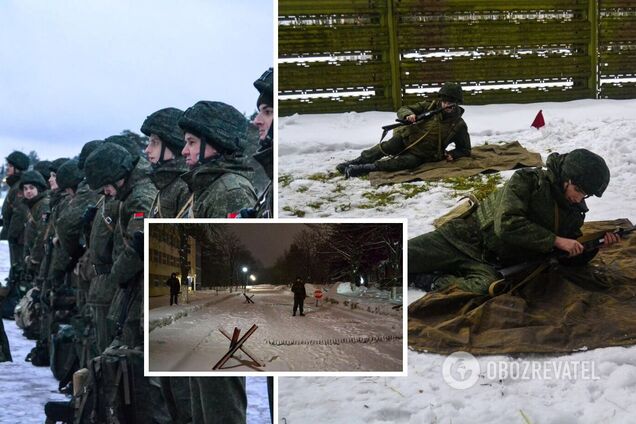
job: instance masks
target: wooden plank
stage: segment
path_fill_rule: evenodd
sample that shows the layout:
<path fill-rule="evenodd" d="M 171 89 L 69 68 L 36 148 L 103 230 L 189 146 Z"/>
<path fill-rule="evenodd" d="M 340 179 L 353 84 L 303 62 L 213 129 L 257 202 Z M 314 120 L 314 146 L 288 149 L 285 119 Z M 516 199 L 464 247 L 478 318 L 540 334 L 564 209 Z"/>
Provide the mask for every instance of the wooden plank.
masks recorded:
<path fill-rule="evenodd" d="M 377 12 L 386 9 L 386 0 L 321 0 L 317 1 L 297 0 L 280 0 L 278 3 L 278 16 L 319 15 L 350 14 L 379 13 Z"/>
<path fill-rule="evenodd" d="M 482 23 L 471 25 L 456 23 L 449 23 L 433 22 L 425 24 L 403 24 L 399 26 L 398 33 L 399 46 L 401 50 L 411 50 L 429 48 L 473 48 L 480 47 L 486 49 L 490 47 L 522 47 L 556 45 L 566 45 L 576 43 L 587 45 L 589 38 L 589 23 L 582 21 L 574 22 L 527 22 L 516 24 L 500 22 Z"/>
<path fill-rule="evenodd" d="M 486 90 L 479 93 L 464 92 L 465 103 L 469 105 L 473 105 L 505 103 L 528 103 L 550 101 L 567 101 L 586 98 L 589 98 L 589 90 L 582 88 L 575 88 L 564 90 L 560 88 L 543 90 L 532 88 L 520 90 L 519 92 L 513 92 L 509 90 Z M 414 103 L 423 100 L 421 96 L 410 95 L 404 97 L 404 104 Z"/>
<path fill-rule="evenodd" d="M 636 52 L 630 53 L 626 52 L 621 54 L 613 53 L 609 53 L 601 54 L 599 60 L 600 71 L 601 75 L 636 74 Z"/>
<path fill-rule="evenodd" d="M 599 7 L 601 10 L 606 9 L 632 9 L 636 8 L 636 4 L 635 4 L 634 0 L 599 0 Z"/>
<path fill-rule="evenodd" d="M 322 62 L 318 63 L 314 62 L 301 67 L 294 64 L 279 64 L 279 74 L 284 77 L 279 78 L 279 90 L 297 90 L 309 88 L 327 88 L 350 87 L 381 86 L 390 84 L 390 69 L 387 63 L 371 62 L 358 63 L 352 62 L 341 62 L 336 65 Z"/>
<path fill-rule="evenodd" d="M 617 42 L 636 41 L 636 16 L 616 18 L 604 18 L 600 20 L 599 35 L 599 41 L 601 45 L 610 42 Z"/>
<path fill-rule="evenodd" d="M 397 4 L 398 11 L 424 11 L 428 13 L 435 12 L 452 12 L 507 11 L 522 11 L 526 12 L 535 11 L 560 10 L 587 10 L 587 1 L 565 0 L 516 0 L 514 1 L 506 0 L 401 0 Z"/>
<path fill-rule="evenodd" d="M 401 79 L 403 84 L 422 82 L 429 82 L 440 83 L 448 80 L 455 81 L 483 81 L 533 79 L 543 79 L 561 77 L 588 77 L 591 72 L 589 56 L 581 56 L 551 57 L 524 56 L 520 59 L 501 56 L 487 56 L 476 60 L 465 57 L 457 57 L 450 60 L 444 60 L 440 58 L 429 59 L 425 62 L 417 62 L 413 60 L 403 60 L 401 64 Z"/>
<path fill-rule="evenodd" d="M 600 98 L 617 99 L 632 99 L 636 98 L 636 83 L 624 83 L 619 86 L 607 84 L 602 84 L 601 89 Z"/>
<path fill-rule="evenodd" d="M 354 111 L 358 112 L 367 111 L 390 111 L 394 110 L 390 99 L 378 96 L 364 99 L 348 97 L 337 101 L 322 98 L 316 99 L 311 99 L 311 103 L 297 100 L 279 100 L 278 106 L 279 116 L 288 116 L 297 113 L 305 114 L 308 113 L 338 113 Z"/>
<path fill-rule="evenodd" d="M 350 25 L 341 25 L 343 26 L 325 27 L 310 26 L 288 27 L 278 26 L 278 43 L 279 57 L 291 56 L 305 54 L 321 54 L 347 52 L 374 51 L 380 51 L 388 49 L 388 37 L 385 29 L 378 25 L 366 25 L 362 26 Z"/>

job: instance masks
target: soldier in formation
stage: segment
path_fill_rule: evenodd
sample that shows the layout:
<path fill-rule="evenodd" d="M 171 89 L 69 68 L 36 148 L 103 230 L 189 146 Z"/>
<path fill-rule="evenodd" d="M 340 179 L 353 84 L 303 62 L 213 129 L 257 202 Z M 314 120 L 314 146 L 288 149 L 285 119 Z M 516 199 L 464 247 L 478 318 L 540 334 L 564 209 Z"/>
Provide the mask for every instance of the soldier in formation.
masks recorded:
<path fill-rule="evenodd" d="M 2 238 L 9 240 L 11 258 L 10 287 L 25 286 L 36 293 L 29 305 L 36 319 L 24 333 L 38 340 L 27 359 L 37 366 L 50 365 L 63 390 L 76 391 L 72 403 L 48 403 L 46 411 L 50 418 L 76 422 L 245 423 L 247 403 L 244 378 L 143 378 L 143 221 L 149 217 L 226 217 L 257 204 L 258 196 L 251 182 L 252 170 L 245 163 L 242 151 L 246 143 L 248 120 L 232 106 L 218 102 L 199 102 L 184 112 L 172 107 L 153 112 L 142 124 L 141 131 L 150 139 L 143 153 L 137 137 L 131 133 L 86 142 L 75 161 L 65 158 L 40 162 L 30 171 L 28 155 L 15 151 L 7 157 L 7 180 L 10 190 L 2 209 Z M 11 360 L 7 338 L 0 326 L 0 360 Z M 271 115 L 272 102 L 270 74 L 269 93 L 259 105 L 266 103 Z M 127 368 L 126 381 L 120 380 L 122 366 Z M 260 150 L 272 149 L 266 142 Z M 271 135 L 271 118 L 266 132 Z M 124 384 L 128 390 L 118 391 Z"/>

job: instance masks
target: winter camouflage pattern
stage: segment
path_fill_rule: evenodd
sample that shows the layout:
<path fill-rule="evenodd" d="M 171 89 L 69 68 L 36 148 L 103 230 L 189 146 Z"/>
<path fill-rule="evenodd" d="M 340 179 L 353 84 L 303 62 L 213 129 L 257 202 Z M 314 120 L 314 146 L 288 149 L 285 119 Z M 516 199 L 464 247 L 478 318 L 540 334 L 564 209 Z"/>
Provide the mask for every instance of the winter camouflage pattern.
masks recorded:
<path fill-rule="evenodd" d="M 210 144 L 223 154 L 236 152 L 241 150 L 241 143 L 245 136 L 247 128 L 247 120 L 240 112 L 233 107 L 222 102 L 206 101 L 200 101 L 185 111 L 179 120 L 179 125 L 184 132 L 190 132 L 199 137 L 203 137 L 205 142 Z"/>
<path fill-rule="evenodd" d="M 184 112 L 176 108 L 164 108 L 148 116 L 142 125 L 141 132 L 149 137 L 153 134 L 157 135 L 166 146 L 178 157 L 185 144 L 183 132 L 178 125 L 179 120 Z"/>
<path fill-rule="evenodd" d="M 177 217 L 180 212 L 183 213 L 187 211 L 187 203 L 191 196 L 188 186 L 180 176 L 189 171 L 182 156 L 175 159 L 164 163 L 154 168 L 149 176 L 158 190 L 157 194 L 150 209 L 150 218 L 172 218 Z"/>

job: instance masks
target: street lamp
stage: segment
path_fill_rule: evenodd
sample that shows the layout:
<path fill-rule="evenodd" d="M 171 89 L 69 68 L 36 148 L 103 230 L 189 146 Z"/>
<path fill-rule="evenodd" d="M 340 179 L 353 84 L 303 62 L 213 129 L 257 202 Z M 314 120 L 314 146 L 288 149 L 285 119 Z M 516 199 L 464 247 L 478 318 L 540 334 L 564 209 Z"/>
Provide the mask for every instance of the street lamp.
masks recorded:
<path fill-rule="evenodd" d="M 247 284 L 247 276 L 248 268 L 245 266 L 242 267 L 242 271 L 244 274 L 243 283 L 244 281 L 244 289 Z"/>
<path fill-rule="evenodd" d="M 249 277 L 252 282 L 256 281 L 256 276 L 252 274 L 249 276 Z"/>

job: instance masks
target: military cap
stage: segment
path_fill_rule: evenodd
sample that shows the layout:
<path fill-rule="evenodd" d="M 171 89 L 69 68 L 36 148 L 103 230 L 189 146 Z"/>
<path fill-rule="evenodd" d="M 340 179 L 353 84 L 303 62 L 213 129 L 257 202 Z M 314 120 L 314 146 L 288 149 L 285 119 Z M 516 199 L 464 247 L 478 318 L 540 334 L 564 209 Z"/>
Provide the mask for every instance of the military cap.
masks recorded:
<path fill-rule="evenodd" d="M 113 185 L 119 180 L 125 177 L 133 168 L 133 162 L 131 154 L 124 148 L 114 143 L 106 142 L 99 147 L 87 157 L 84 167 L 87 182 L 90 188 L 94 190 L 99 189 L 109 184 Z"/>
<path fill-rule="evenodd" d="M 562 167 L 562 173 L 565 180 L 570 180 L 587 194 L 601 197 L 608 185 L 610 180 L 610 171 L 602 157 L 586 149 L 576 149 L 565 155 Z"/>
<path fill-rule="evenodd" d="M 240 144 L 240 140 L 244 138 L 247 128 L 247 119 L 237 110 L 233 107 L 222 102 L 206 101 L 199 101 L 193 106 L 187 109 L 182 115 L 178 123 L 181 129 L 185 132 L 190 132 L 200 138 L 205 142 L 210 144 L 217 150 L 222 153 L 231 153 L 241 150 Z"/>
<path fill-rule="evenodd" d="M 14 151 L 6 157 L 6 161 L 12 165 L 17 169 L 23 171 L 28 169 L 30 162 L 29 157 L 25 154 L 19 151 Z"/>
<path fill-rule="evenodd" d="M 52 164 L 52 162 L 47 160 L 41 160 L 43 161 L 38 161 L 33 167 L 33 169 L 39 172 L 43 177 L 47 181 L 50 176 L 50 168 Z"/>
<path fill-rule="evenodd" d="M 140 157 L 142 149 L 140 147 L 132 138 L 124 135 L 116 135 L 108 137 L 103 141 L 106 143 L 112 143 L 120 146 L 127 150 L 131 156 L 133 162 L 136 162 L 139 157 Z"/>
<path fill-rule="evenodd" d="M 88 156 L 104 142 L 103 140 L 93 140 L 84 144 L 81 150 L 78 161 L 78 169 L 83 170 L 85 162 Z"/>
<path fill-rule="evenodd" d="M 149 136 L 153 134 L 157 135 L 166 146 L 178 157 L 185 144 L 183 132 L 178 123 L 183 111 L 176 108 L 164 108 L 153 113 L 146 118 L 141 127 L 141 131 L 144 135 Z"/>
<path fill-rule="evenodd" d="M 437 94 L 438 97 L 446 97 L 460 104 L 464 102 L 463 92 L 461 86 L 461 85 L 455 83 L 449 82 L 445 82 Z"/>
<path fill-rule="evenodd" d="M 50 172 L 54 172 L 56 173 L 61 165 L 70 159 L 68 158 L 59 158 L 52 161 L 50 167 Z"/>
<path fill-rule="evenodd" d="M 44 191 L 48 188 L 47 183 L 39 172 L 34 170 L 30 170 L 25 172 L 21 175 L 20 184 L 20 189 L 23 189 L 25 184 L 30 184 L 36 186 L 40 191 Z"/>
<path fill-rule="evenodd" d="M 56 181 L 58 186 L 60 190 L 64 190 L 67 188 L 71 188 L 76 189 L 79 183 L 83 180 L 84 176 L 83 172 L 79 169 L 77 160 L 68 160 L 58 168 L 56 175 Z"/>
<path fill-rule="evenodd" d="M 260 94 L 257 100 L 257 109 L 261 104 L 265 104 L 269 106 L 273 106 L 273 68 L 270 68 L 264 72 L 259 79 L 257 79 L 254 83 L 255 88 L 259 91 Z"/>

